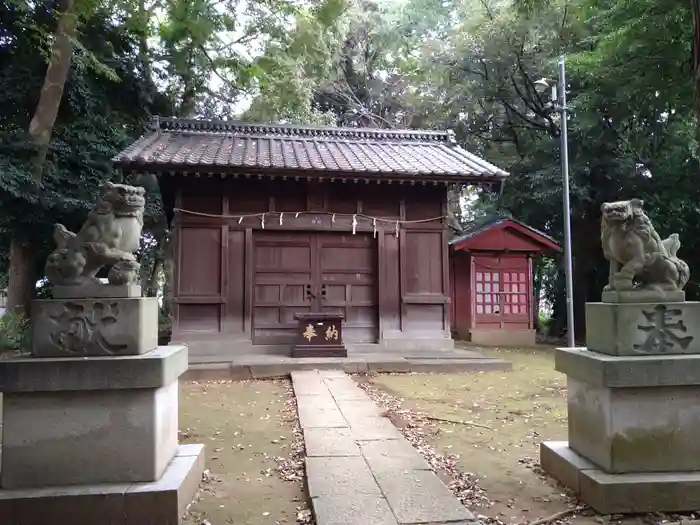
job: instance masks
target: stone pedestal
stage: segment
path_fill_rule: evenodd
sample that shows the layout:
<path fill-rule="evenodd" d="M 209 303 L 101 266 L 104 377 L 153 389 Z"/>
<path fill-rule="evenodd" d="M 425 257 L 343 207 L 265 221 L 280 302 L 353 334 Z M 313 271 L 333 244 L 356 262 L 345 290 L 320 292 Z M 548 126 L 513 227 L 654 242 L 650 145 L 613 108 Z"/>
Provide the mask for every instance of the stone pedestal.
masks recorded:
<path fill-rule="evenodd" d="M 543 468 L 576 493 L 580 499 L 602 513 L 670 511 L 690 511 L 700 507 L 700 408 L 700 303 L 592 303 L 587 305 L 588 349 L 557 349 L 555 369 L 567 375 L 568 391 L 568 442 L 542 443 L 541 462 Z"/>
<path fill-rule="evenodd" d="M 612 303 L 586 303 L 586 320 L 587 348 L 593 351 L 613 355 L 695 354 L 700 352 L 700 302 L 644 303 Z"/>
<path fill-rule="evenodd" d="M 0 523 L 19 525 L 107 524 L 132 525 L 152 523 L 175 525 L 195 495 L 203 468 L 203 445 L 178 445 L 178 377 L 187 370 L 187 347 L 167 345 L 143 354 L 113 357 L 59 358 L 16 358 L 0 361 L 0 390 L 3 394 L 2 454 L 0 458 Z"/>
<path fill-rule="evenodd" d="M 137 355 L 154 350 L 158 343 L 158 298 L 128 297 L 72 298 L 38 300 L 32 301 L 31 318 L 33 335 L 32 354 L 38 357 L 115 356 Z M 61 291 L 64 295 L 69 292 Z M 117 293 L 113 290 L 109 293 Z"/>

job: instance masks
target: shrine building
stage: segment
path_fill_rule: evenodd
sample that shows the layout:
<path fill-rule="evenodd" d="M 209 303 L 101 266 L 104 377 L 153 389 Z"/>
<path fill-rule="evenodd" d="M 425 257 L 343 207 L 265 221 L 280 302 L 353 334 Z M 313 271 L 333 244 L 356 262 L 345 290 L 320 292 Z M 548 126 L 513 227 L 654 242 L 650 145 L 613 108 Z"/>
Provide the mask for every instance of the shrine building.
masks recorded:
<path fill-rule="evenodd" d="M 166 212 L 174 233 L 175 272 L 173 288 L 173 341 L 188 344 L 191 362 L 223 360 L 242 353 L 288 353 L 300 339 L 299 319 L 312 312 L 339 315 L 342 319 L 342 337 L 349 352 L 396 349 L 404 352 L 452 348 L 447 213 L 447 189 L 449 184 L 501 185 L 508 173 L 458 146 L 450 131 L 347 129 L 283 125 L 251 125 L 228 121 L 187 120 L 155 117 L 148 133 L 113 159 L 114 166 L 124 174 L 154 173 L 158 178 Z M 329 324 L 322 332 L 334 334 L 335 325 Z"/>
<path fill-rule="evenodd" d="M 515 219 L 508 217 L 497 217 L 469 226 L 461 236 L 450 241 L 451 322 L 453 331 L 459 338 L 478 344 L 513 346 L 530 346 L 536 344 L 535 317 L 540 314 L 535 309 L 533 286 L 533 259 L 538 254 L 553 254 L 560 251 L 560 246 L 549 236 Z"/>

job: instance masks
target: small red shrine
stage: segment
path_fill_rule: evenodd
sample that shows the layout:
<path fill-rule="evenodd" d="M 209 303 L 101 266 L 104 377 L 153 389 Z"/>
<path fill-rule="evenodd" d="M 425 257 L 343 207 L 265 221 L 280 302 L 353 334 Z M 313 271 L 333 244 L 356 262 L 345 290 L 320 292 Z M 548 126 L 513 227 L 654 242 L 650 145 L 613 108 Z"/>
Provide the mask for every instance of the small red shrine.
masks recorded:
<path fill-rule="evenodd" d="M 456 337 L 478 344 L 520 346 L 534 345 L 536 341 L 532 262 L 533 257 L 540 253 L 551 254 L 559 251 L 560 247 L 552 238 L 517 220 L 507 217 L 499 217 L 471 226 L 461 236 L 450 241 L 449 259 L 450 263 L 451 325 Z"/>

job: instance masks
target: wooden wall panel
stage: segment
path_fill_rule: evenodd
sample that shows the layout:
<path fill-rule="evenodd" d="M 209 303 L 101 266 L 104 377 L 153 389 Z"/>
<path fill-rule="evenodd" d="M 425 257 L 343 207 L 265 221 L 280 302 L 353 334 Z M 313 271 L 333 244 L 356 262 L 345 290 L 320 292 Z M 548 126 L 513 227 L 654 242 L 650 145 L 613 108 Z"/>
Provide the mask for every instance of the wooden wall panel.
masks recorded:
<path fill-rule="evenodd" d="M 181 207 L 186 210 L 200 213 L 204 213 L 218 215 L 222 214 L 222 204 L 223 184 L 221 178 L 188 178 L 182 178 L 180 192 L 181 190 Z"/>
<path fill-rule="evenodd" d="M 309 181 L 307 184 L 306 203 L 307 201 L 306 209 L 309 211 L 326 211 L 327 184 L 324 184 L 317 181 Z"/>
<path fill-rule="evenodd" d="M 181 298 L 188 297 L 221 297 L 223 293 L 221 274 L 221 259 L 222 231 L 221 227 L 197 227 L 181 226 L 179 233 L 179 262 L 177 296 Z"/>
<path fill-rule="evenodd" d="M 176 244 L 178 248 L 177 261 L 177 281 L 174 296 L 176 303 L 176 316 L 174 332 L 191 336 L 218 334 L 222 329 L 222 315 L 224 308 L 225 273 L 221 262 L 227 258 L 222 253 L 222 248 L 227 242 L 222 243 L 222 227 L 180 226 L 177 231 L 178 238 Z"/>
<path fill-rule="evenodd" d="M 471 259 L 469 254 L 459 252 L 452 255 L 450 259 L 451 269 L 451 306 L 453 314 L 451 328 L 462 338 L 467 338 L 472 325 L 471 314 Z"/>
<path fill-rule="evenodd" d="M 407 230 L 402 233 L 402 244 L 400 248 L 402 317 L 401 322 L 401 331 L 408 332 L 436 333 L 448 331 L 450 322 L 449 313 L 449 268 L 446 262 L 446 246 L 443 246 L 444 238 L 444 230 Z"/>
<path fill-rule="evenodd" d="M 345 183 L 346 184 L 335 184 L 328 187 L 327 206 L 327 211 L 332 213 L 353 214 L 358 213 L 358 192 L 359 188 L 358 185 Z"/>
<path fill-rule="evenodd" d="M 444 328 L 444 305 L 407 304 L 403 306 L 405 318 L 404 323 L 404 331 L 411 332 L 431 332 L 442 331 Z"/>
<path fill-rule="evenodd" d="M 380 301 L 381 299 L 380 313 L 383 323 L 382 328 L 387 331 L 400 330 L 401 301 L 400 284 L 399 241 L 396 235 L 392 233 L 386 233 L 383 237 L 383 252 L 380 256 L 380 260 L 383 260 L 383 267 L 380 265 Z"/>
<path fill-rule="evenodd" d="M 375 217 L 398 218 L 400 213 L 399 206 L 399 195 L 398 187 L 393 185 L 366 185 L 358 185 L 358 197 L 361 202 L 362 209 L 362 213 L 368 215 Z"/>
<path fill-rule="evenodd" d="M 273 193 L 275 204 L 275 211 L 282 212 L 297 212 L 306 210 L 308 188 L 305 182 L 299 181 L 275 181 Z"/>
<path fill-rule="evenodd" d="M 405 268 L 401 269 L 405 272 L 405 279 L 406 287 L 404 291 L 405 295 L 418 294 L 443 294 L 443 266 L 442 255 L 443 251 L 442 240 L 442 230 L 430 232 L 420 231 L 407 231 L 405 235 L 406 242 L 405 251 Z"/>
<path fill-rule="evenodd" d="M 182 333 L 189 333 L 196 332 L 205 333 L 220 332 L 220 304 L 180 304 L 178 310 L 179 319 L 178 320 L 178 331 Z"/>
<path fill-rule="evenodd" d="M 443 203 L 446 199 L 447 195 L 447 189 L 443 186 L 424 186 L 419 187 L 406 187 L 404 190 L 404 197 L 406 204 L 406 220 L 422 220 L 435 218 L 443 216 Z"/>
<path fill-rule="evenodd" d="M 241 230 L 228 232 L 228 253 L 227 288 L 225 292 L 226 300 L 225 331 L 229 333 L 242 333 L 245 329 L 244 311 L 246 294 L 245 289 L 245 232 Z"/>
<path fill-rule="evenodd" d="M 230 182 L 227 188 L 227 193 L 229 201 L 229 214 L 263 213 L 269 211 L 270 205 L 270 198 L 276 181 L 262 180 L 237 179 Z"/>

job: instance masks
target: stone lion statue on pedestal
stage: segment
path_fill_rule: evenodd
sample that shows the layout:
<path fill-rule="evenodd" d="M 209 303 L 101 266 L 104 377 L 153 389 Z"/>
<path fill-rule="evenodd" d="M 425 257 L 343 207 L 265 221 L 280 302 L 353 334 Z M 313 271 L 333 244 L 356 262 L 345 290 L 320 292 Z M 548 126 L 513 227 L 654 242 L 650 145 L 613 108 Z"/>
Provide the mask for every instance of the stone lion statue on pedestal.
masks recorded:
<path fill-rule="evenodd" d="M 48 257 L 45 267 L 46 276 L 55 285 L 81 285 L 99 282 L 95 276 L 104 266 L 111 266 L 108 276 L 109 283 L 113 285 L 127 285 L 137 282 L 140 265 L 133 254 L 139 249 L 145 203 L 145 190 L 141 187 L 136 187 L 108 182 L 102 187 L 101 196 L 89 214 L 85 223 L 77 234 L 70 231 L 60 224 L 55 224 L 54 237 L 57 247 Z"/>
<path fill-rule="evenodd" d="M 688 265 L 676 255 L 680 245 L 679 235 L 674 233 L 662 241 L 643 209 L 643 201 L 636 199 L 624 201 L 610 202 L 602 204 L 601 238 L 604 256 L 610 263 L 609 282 L 604 291 L 654 290 L 663 292 L 682 290 L 688 281 L 690 274 Z"/>

